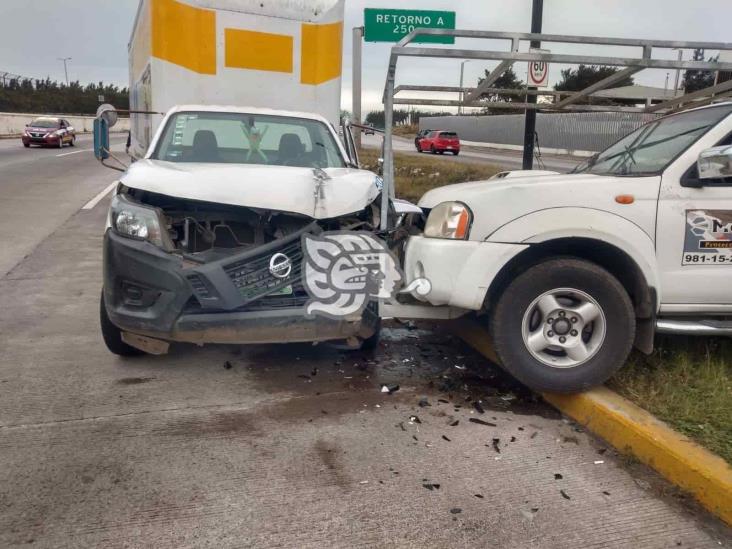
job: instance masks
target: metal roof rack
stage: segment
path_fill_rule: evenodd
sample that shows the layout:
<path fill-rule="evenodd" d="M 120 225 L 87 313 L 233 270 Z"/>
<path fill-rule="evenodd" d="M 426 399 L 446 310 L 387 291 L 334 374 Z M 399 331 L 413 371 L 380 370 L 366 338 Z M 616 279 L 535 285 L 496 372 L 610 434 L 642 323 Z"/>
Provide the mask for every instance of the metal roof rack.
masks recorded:
<path fill-rule="evenodd" d="M 590 105 L 577 102 L 626 78 L 645 69 L 672 69 L 732 72 L 732 62 L 717 62 L 653 58 L 654 51 L 673 49 L 699 49 L 719 51 L 732 51 L 732 43 L 633 39 L 544 34 L 420 28 L 413 31 L 394 46 L 391 50 L 383 99 L 385 109 L 384 184 L 389 196 L 394 197 L 394 174 L 392 132 L 394 105 L 409 105 L 483 107 L 494 109 L 532 109 L 550 112 L 602 111 L 607 112 L 652 112 L 667 113 L 711 103 L 732 95 L 732 79 L 692 93 L 681 95 L 654 105 L 642 107 L 618 105 Z M 621 67 L 619 71 L 582 90 L 574 92 L 528 89 L 500 89 L 492 86 L 514 63 L 531 61 L 576 65 L 580 64 Z M 399 57 L 499 61 L 498 65 L 476 88 L 441 86 L 394 85 Z M 531 42 L 587 45 L 592 46 L 620 46 L 640 49 L 640 56 L 622 57 L 601 55 L 564 54 L 533 50 L 521 52 L 521 46 Z M 503 50 L 485 50 L 414 46 L 409 46 L 418 36 L 435 35 L 502 41 L 509 47 Z M 439 93 L 452 92 L 460 94 L 461 99 L 455 100 L 440 98 L 430 99 L 395 97 L 403 91 L 434 92 Z M 513 101 L 479 101 L 480 97 L 486 93 L 521 97 L 536 96 L 550 97 L 551 102 Z M 386 228 L 386 210 L 382 207 L 382 228 Z"/>

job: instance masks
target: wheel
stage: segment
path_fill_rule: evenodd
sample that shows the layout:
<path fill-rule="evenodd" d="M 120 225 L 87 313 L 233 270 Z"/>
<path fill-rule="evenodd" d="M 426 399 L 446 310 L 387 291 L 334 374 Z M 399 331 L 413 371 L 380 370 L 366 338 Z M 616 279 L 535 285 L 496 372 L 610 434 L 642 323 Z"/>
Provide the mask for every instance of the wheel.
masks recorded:
<path fill-rule="evenodd" d="M 436 154 L 436 150 L 433 144 L 430 149 L 432 155 Z"/>
<path fill-rule="evenodd" d="M 415 145 L 417 152 L 421 153 L 422 151 L 420 144 L 417 142 L 416 141 Z"/>
<path fill-rule="evenodd" d="M 453 151 L 453 155 L 456 156 L 460 155 L 459 154 L 459 151 Z"/>
<path fill-rule="evenodd" d="M 23 146 L 26 148 L 30 148 L 30 143 L 23 143 Z"/>
<path fill-rule="evenodd" d="M 63 148 L 63 136 L 59 136 L 58 144 L 58 148 L 60 149 Z"/>
<path fill-rule="evenodd" d="M 72 135 L 69 145 L 72 147 L 76 146 L 75 145 L 75 137 L 76 136 Z"/>
<path fill-rule="evenodd" d="M 537 391 L 569 393 L 587 389 L 604 382 L 625 363 L 634 341 L 636 320 L 632 303 L 626 291 L 617 279 L 604 269 L 593 263 L 578 259 L 562 258 L 547 260 L 530 268 L 513 280 L 501 295 L 491 315 L 490 331 L 497 354 L 506 370 L 529 387 Z"/>
<path fill-rule="evenodd" d="M 102 291 L 100 302 L 100 321 L 102 336 L 105 343 L 109 351 L 120 356 L 138 356 L 146 353 L 125 343 L 121 338 L 121 330 L 112 323 L 108 316 L 104 300 L 104 295 Z"/>
<path fill-rule="evenodd" d="M 377 322 L 375 331 L 373 335 L 363 341 L 359 349 L 359 350 L 364 351 L 373 351 L 377 349 L 380 341 L 381 329 L 381 321 L 380 318 Z"/>

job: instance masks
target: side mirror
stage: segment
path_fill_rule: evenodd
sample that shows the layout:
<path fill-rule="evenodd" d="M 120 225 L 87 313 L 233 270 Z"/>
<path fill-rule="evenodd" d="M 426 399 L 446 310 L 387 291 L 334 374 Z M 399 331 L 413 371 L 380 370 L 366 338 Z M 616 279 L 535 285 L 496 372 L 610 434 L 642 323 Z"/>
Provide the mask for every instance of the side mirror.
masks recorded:
<path fill-rule="evenodd" d="M 109 126 L 107 121 L 102 116 L 94 119 L 93 128 L 93 134 L 94 154 L 97 159 L 101 161 L 109 158 Z"/>
<path fill-rule="evenodd" d="M 98 107 L 96 114 L 96 118 L 103 118 L 107 122 L 108 128 L 113 127 L 117 122 L 118 118 L 118 114 L 114 106 L 110 104 L 103 104 Z"/>
<path fill-rule="evenodd" d="M 732 176 L 732 146 L 728 146 L 715 147 L 702 151 L 699 156 L 697 162 L 698 176 L 700 180 L 728 178 Z"/>

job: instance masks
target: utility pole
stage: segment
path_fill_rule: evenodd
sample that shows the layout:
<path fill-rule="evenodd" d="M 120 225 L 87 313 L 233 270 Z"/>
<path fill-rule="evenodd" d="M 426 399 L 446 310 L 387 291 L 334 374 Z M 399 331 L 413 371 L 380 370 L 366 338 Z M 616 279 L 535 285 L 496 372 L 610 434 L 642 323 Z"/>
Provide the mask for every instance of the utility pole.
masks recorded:
<path fill-rule="evenodd" d="M 674 96 L 675 98 L 678 94 L 680 78 L 680 68 L 679 70 L 677 67 L 675 77 L 674 92 Z M 678 51 L 678 61 L 681 61 L 683 57 L 683 49 L 677 47 Z"/>
<path fill-rule="evenodd" d="M 460 104 L 458 107 L 458 115 L 462 115 L 464 111 L 463 104 L 465 96 L 463 89 L 464 81 L 464 65 L 472 60 L 465 60 L 461 62 L 460 75 L 460 81 L 459 85 L 460 89 Z"/>
<path fill-rule="evenodd" d="M 362 124 L 362 45 L 364 33 L 364 27 L 355 27 L 352 34 L 353 42 L 352 46 L 353 54 L 352 81 L 352 104 L 353 122 L 357 124 Z M 354 142 L 357 148 L 361 148 L 361 142 L 362 132 L 360 128 L 355 128 Z"/>
<path fill-rule="evenodd" d="M 531 170 L 533 166 L 534 146 L 534 139 L 536 123 L 536 109 L 527 109 L 525 112 L 525 126 L 524 139 L 523 162 L 523 169 L 527 170 Z M 543 0 L 533 0 L 532 10 L 531 33 L 542 33 Z M 526 99 L 528 103 L 536 103 L 537 99 L 537 95 L 531 93 Z M 533 48 L 540 48 L 541 42 L 533 39 L 529 45 Z M 536 90 L 537 88 L 531 86 L 530 90 Z"/>
<path fill-rule="evenodd" d="M 59 60 L 63 62 L 64 66 L 65 78 L 67 87 L 69 84 L 68 74 L 67 67 L 67 61 L 69 61 L 73 58 L 69 57 L 64 57 L 66 58 L 57 58 L 57 60 Z"/>

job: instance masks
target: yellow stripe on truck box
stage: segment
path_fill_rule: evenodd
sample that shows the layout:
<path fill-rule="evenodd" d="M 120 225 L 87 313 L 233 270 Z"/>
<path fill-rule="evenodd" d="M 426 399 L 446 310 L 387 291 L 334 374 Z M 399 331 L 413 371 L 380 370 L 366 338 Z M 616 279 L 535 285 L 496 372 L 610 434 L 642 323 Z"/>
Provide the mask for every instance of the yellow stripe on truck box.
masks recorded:
<path fill-rule="evenodd" d="M 152 53 L 154 57 L 176 64 L 201 74 L 216 74 L 216 13 L 211 10 L 197 8 L 172 0 L 152 0 Z"/>
<path fill-rule="evenodd" d="M 343 22 L 319 25 L 311 24 L 302 24 L 301 66 L 301 84 L 317 85 L 339 77 L 342 71 L 342 44 Z"/>
<path fill-rule="evenodd" d="M 293 73 L 294 38 L 291 36 L 227 28 L 225 32 L 225 67 L 289 73 Z"/>

